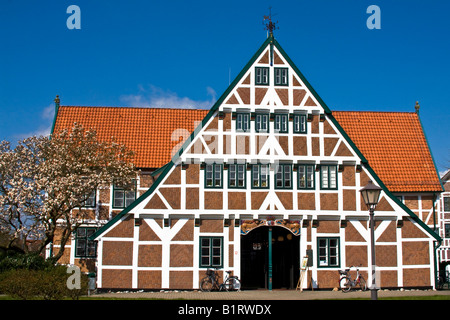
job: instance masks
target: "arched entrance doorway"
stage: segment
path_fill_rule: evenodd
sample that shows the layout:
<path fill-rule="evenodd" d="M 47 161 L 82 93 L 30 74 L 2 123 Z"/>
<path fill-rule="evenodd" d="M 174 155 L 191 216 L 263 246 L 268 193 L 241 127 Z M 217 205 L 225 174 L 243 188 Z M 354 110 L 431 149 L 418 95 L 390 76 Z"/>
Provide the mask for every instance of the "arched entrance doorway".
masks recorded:
<path fill-rule="evenodd" d="M 300 236 L 292 233 L 289 229 L 279 226 L 260 226 L 241 236 L 241 277 L 243 288 L 249 289 L 270 288 L 270 268 L 272 275 L 272 289 L 277 289 L 282 288 L 291 289 L 295 289 L 299 278 L 300 256 Z M 272 242 L 272 246 L 269 246 L 269 241 L 270 237 Z"/>

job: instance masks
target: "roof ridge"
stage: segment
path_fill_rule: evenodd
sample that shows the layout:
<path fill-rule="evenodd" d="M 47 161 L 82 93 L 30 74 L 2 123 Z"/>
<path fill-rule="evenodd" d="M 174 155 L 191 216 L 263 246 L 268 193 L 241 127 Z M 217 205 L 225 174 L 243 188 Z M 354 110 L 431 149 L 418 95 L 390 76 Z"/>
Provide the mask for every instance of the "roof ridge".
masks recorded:
<path fill-rule="evenodd" d="M 348 110 L 334 110 L 331 112 L 336 113 L 340 113 L 338 112 L 347 113 L 353 112 L 358 113 L 385 113 L 404 114 L 416 114 L 416 112 L 414 111 L 366 111 Z"/>
<path fill-rule="evenodd" d="M 183 110 L 202 111 L 208 111 L 211 109 L 193 108 L 185 108 L 157 107 L 141 107 L 121 106 L 84 106 L 68 105 L 64 105 L 66 106 L 61 106 L 59 107 L 79 108 L 101 108 L 122 109 L 146 109 L 153 110 L 157 109 L 166 110 Z"/>

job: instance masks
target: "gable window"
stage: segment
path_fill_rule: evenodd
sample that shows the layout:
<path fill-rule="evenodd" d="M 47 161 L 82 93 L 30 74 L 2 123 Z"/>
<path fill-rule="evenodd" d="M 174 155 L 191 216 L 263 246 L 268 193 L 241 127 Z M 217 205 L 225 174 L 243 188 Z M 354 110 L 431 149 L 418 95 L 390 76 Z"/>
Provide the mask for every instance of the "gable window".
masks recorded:
<path fill-rule="evenodd" d="M 200 267 L 207 268 L 209 267 L 220 268 L 223 266 L 223 237 L 200 237 Z"/>
<path fill-rule="evenodd" d="M 96 242 L 88 239 L 97 230 L 94 228 L 79 227 L 76 231 L 75 236 L 75 257 L 96 257 Z"/>
<path fill-rule="evenodd" d="M 213 164 L 206 164 L 205 169 L 205 187 L 208 188 L 220 188 L 222 187 L 222 183 L 223 165 L 221 164 L 211 163 Z"/>
<path fill-rule="evenodd" d="M 288 68 L 276 68 L 274 69 L 275 73 L 275 85 L 279 85 L 286 86 L 288 85 Z"/>
<path fill-rule="evenodd" d="M 294 114 L 293 120 L 294 126 L 293 130 L 295 134 L 296 133 L 306 133 L 307 131 L 307 118 L 306 114 Z"/>
<path fill-rule="evenodd" d="M 267 114 L 256 114 L 255 119 L 255 131 L 258 132 L 268 132 L 269 130 L 269 115 Z"/>
<path fill-rule="evenodd" d="M 320 171 L 321 173 L 321 188 L 324 189 L 337 189 L 337 166 L 335 165 L 321 165 Z"/>
<path fill-rule="evenodd" d="M 315 188 L 314 181 L 314 165 L 304 164 L 299 164 L 298 167 L 298 188 L 301 189 L 313 189 Z"/>
<path fill-rule="evenodd" d="M 136 183 L 135 179 L 131 185 L 132 186 L 125 187 L 114 185 L 113 186 L 113 208 L 125 208 L 129 206 L 130 204 L 136 200 Z"/>
<path fill-rule="evenodd" d="M 319 237 L 317 241 L 318 241 L 317 245 L 318 249 L 318 267 L 339 267 L 339 261 L 340 257 L 339 256 L 340 252 L 339 243 L 339 238 L 335 237 L 327 238 L 323 237 Z"/>
<path fill-rule="evenodd" d="M 245 188 L 246 186 L 246 165 L 244 164 L 229 164 L 228 166 L 229 182 L 229 187 L 232 188 Z"/>
<path fill-rule="evenodd" d="M 269 164 L 256 164 L 252 165 L 252 187 L 255 188 L 269 188 Z"/>
<path fill-rule="evenodd" d="M 250 128 L 250 115 L 247 113 L 237 113 L 236 118 L 236 129 L 237 131 L 248 132 Z"/>
<path fill-rule="evenodd" d="M 269 68 L 267 67 L 255 67 L 255 84 L 258 85 L 269 85 Z"/>
<path fill-rule="evenodd" d="M 275 132 L 283 133 L 287 133 L 288 131 L 288 114 L 275 114 L 274 124 L 274 128 Z"/>
<path fill-rule="evenodd" d="M 288 189 L 292 188 L 292 165 L 290 164 L 278 164 L 277 166 L 275 178 L 276 182 L 275 187 L 278 189 Z"/>

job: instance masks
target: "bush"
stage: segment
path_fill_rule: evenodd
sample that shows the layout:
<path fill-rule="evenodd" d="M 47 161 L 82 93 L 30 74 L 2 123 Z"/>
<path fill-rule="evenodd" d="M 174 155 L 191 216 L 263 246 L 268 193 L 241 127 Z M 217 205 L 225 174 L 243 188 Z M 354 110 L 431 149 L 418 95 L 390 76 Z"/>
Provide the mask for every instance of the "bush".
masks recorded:
<path fill-rule="evenodd" d="M 50 267 L 44 270 L 21 269 L 9 270 L 0 274 L 0 292 L 11 296 L 16 299 L 21 299 L 25 300 L 32 299 L 58 300 L 66 297 L 74 299 L 78 299 L 82 295 L 87 295 L 88 277 L 82 273 L 80 281 L 81 288 L 70 290 L 67 285 L 68 278 L 70 277 L 65 266 L 58 265 Z"/>
<path fill-rule="evenodd" d="M 23 269 L 36 270 L 44 270 L 52 267 L 53 265 L 50 261 L 45 259 L 37 253 L 29 253 L 25 254 L 13 253 L 9 253 L 4 256 L 0 261 L 0 272 L 3 272 L 9 270 Z"/>

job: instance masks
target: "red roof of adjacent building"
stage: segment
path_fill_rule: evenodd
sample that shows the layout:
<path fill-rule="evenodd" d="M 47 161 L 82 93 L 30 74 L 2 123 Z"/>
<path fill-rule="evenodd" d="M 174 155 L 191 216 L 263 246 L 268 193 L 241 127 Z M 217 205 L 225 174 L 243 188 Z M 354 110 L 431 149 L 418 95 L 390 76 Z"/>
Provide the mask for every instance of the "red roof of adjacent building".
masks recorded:
<path fill-rule="evenodd" d="M 440 192 L 442 189 L 432 156 L 417 113 L 393 112 L 365 112 L 333 111 L 333 115 L 351 139 L 367 160 L 375 172 L 391 192 Z"/>
<path fill-rule="evenodd" d="M 417 114 L 413 113 L 378 112 L 362 112 L 334 111 L 332 114 L 367 160 L 375 172 L 391 192 L 438 192 L 442 190 L 432 157 Z M 71 128 L 75 122 L 87 129 L 94 128 L 101 140 L 110 140 L 113 136 L 115 141 L 123 144 L 135 152 L 135 165 L 139 168 L 160 168 L 169 162 L 174 152 L 178 151 L 184 141 L 203 119 L 210 110 L 192 109 L 100 107 L 59 106 L 54 126 L 54 132 L 67 128 Z"/>
<path fill-rule="evenodd" d="M 54 132 L 72 127 L 75 122 L 82 125 L 86 129 L 95 129 L 100 140 L 109 141 L 112 137 L 117 142 L 123 144 L 135 152 L 134 163 L 137 168 L 160 168 L 170 161 L 173 151 L 178 151 L 179 147 L 174 150 L 177 145 L 181 145 L 207 114 L 208 110 L 191 109 L 145 108 L 100 107 L 59 106 L 54 128 Z"/>

